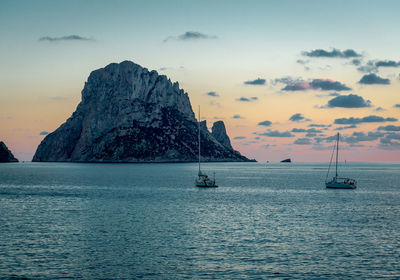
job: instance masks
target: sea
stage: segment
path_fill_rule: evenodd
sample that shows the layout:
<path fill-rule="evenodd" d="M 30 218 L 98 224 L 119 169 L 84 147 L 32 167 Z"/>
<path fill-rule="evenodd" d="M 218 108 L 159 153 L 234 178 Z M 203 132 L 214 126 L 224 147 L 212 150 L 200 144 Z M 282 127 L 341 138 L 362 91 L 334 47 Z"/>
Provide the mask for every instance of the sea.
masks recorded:
<path fill-rule="evenodd" d="M 339 175 L 352 177 L 357 180 L 358 189 L 352 190 L 326 189 L 324 183 L 329 162 L 261 163 L 204 163 L 201 169 L 213 178 L 214 174 L 219 188 L 205 189 L 195 187 L 193 183 L 199 169 L 196 163 L 157 164 L 25 163 L 0 164 L 0 279 L 272 279 L 400 279 L 400 162 L 349 162 L 339 164 Z"/>

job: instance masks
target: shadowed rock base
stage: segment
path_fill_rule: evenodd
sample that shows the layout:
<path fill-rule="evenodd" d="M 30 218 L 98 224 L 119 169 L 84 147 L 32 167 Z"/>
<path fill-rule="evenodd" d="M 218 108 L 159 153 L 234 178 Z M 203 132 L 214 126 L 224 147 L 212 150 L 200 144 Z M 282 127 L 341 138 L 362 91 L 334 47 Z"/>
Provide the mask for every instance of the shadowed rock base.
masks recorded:
<path fill-rule="evenodd" d="M 12 153 L 7 147 L 4 142 L 0 141 L 0 161 L 1 163 L 10 162 L 18 162 L 18 159 L 15 158 Z"/>

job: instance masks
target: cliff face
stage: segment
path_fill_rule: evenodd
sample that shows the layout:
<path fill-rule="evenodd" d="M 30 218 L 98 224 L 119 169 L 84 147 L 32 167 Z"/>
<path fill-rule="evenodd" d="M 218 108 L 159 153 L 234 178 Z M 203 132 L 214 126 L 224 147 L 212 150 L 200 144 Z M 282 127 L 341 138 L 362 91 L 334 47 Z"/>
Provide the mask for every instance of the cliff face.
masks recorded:
<path fill-rule="evenodd" d="M 5 162 L 18 162 L 18 160 L 14 157 L 12 153 L 7 147 L 4 142 L 0 141 L 0 162 L 4 163 Z"/>
<path fill-rule="evenodd" d="M 119 64 L 113 63 L 103 68 L 93 71 L 90 75 L 82 91 L 82 101 L 69 119 L 41 142 L 34 156 L 32 161 L 74 161 L 97 162 L 105 161 L 110 162 L 162 162 L 193 161 L 197 160 L 198 130 L 197 123 L 187 93 L 180 89 L 178 83 L 173 83 L 163 75 L 158 75 L 156 71 L 150 71 L 132 62 L 125 61 Z M 202 156 L 204 161 L 248 161 L 248 159 L 216 140 L 202 125 L 201 136 Z"/>
<path fill-rule="evenodd" d="M 233 148 L 231 145 L 231 143 L 226 131 L 226 129 L 223 121 L 218 121 L 214 123 L 212 129 L 212 136 L 219 142 L 228 149 L 233 150 Z"/>

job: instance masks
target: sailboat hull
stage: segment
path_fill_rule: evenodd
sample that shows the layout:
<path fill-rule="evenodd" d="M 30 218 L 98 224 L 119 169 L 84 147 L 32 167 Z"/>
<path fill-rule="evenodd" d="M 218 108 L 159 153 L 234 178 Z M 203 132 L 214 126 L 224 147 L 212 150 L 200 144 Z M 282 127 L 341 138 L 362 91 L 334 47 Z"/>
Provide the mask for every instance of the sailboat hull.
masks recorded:
<path fill-rule="evenodd" d="M 326 184 L 326 188 L 337 189 L 355 189 L 358 187 L 354 184 L 349 184 L 337 182 L 327 182 Z"/>
<path fill-rule="evenodd" d="M 196 187 L 203 188 L 216 188 L 219 186 L 214 184 L 212 185 L 198 184 L 196 184 Z"/>
<path fill-rule="evenodd" d="M 198 177 L 195 181 L 195 185 L 196 187 L 205 188 L 215 188 L 219 186 L 215 184 L 215 180 L 212 180 L 207 177 L 209 176 L 205 176 L 203 175 Z"/>

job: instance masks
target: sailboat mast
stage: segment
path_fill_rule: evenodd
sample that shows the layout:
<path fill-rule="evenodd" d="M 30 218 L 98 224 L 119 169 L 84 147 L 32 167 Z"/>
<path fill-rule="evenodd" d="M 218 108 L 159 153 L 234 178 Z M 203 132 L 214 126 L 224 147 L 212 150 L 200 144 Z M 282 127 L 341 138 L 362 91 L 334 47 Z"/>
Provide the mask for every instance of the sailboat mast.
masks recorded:
<path fill-rule="evenodd" d="M 199 170 L 199 174 L 200 172 L 200 104 L 199 106 L 199 112 L 198 127 L 198 158 Z"/>
<path fill-rule="evenodd" d="M 337 133 L 337 139 L 336 154 L 336 177 L 338 177 L 338 171 L 337 173 L 338 165 L 338 157 L 339 141 L 339 133 Z"/>

